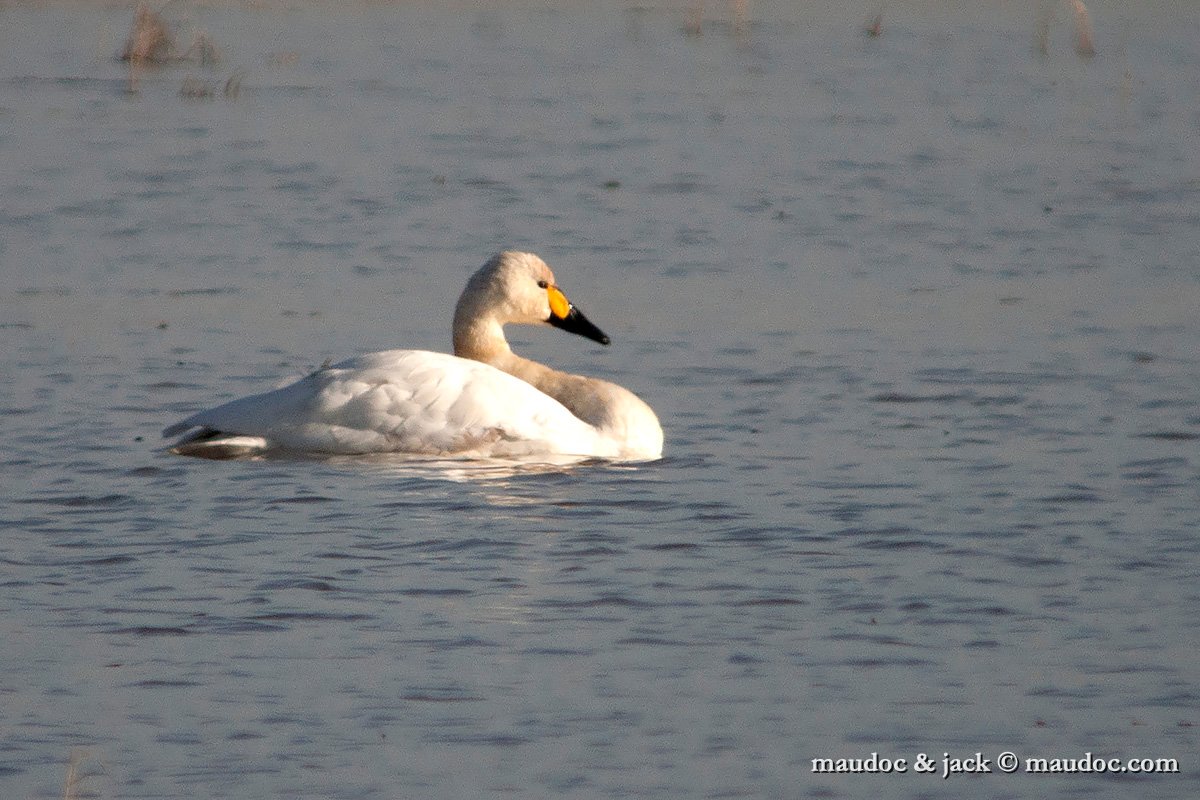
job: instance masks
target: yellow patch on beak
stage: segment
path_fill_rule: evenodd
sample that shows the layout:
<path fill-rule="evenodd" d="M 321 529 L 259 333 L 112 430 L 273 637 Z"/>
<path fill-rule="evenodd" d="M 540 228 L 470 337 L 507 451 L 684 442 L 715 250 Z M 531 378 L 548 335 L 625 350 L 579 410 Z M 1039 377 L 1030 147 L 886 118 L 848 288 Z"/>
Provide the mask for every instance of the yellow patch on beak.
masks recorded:
<path fill-rule="evenodd" d="M 560 319 L 565 319 L 571 310 L 571 305 L 561 290 L 557 286 L 551 285 L 547 287 L 547 291 L 550 308 L 553 315 Z"/>

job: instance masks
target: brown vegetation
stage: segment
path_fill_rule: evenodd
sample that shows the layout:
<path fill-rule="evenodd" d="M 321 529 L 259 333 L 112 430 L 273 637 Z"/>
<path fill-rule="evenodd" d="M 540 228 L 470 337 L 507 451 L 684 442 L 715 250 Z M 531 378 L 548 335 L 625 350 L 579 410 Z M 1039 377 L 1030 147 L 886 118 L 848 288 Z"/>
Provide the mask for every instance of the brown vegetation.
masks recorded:
<path fill-rule="evenodd" d="M 136 10 L 132 29 L 120 58 L 133 64 L 163 64 L 172 57 L 175 49 L 174 37 L 162 16 L 151 10 L 144 4 L 140 4 Z"/>

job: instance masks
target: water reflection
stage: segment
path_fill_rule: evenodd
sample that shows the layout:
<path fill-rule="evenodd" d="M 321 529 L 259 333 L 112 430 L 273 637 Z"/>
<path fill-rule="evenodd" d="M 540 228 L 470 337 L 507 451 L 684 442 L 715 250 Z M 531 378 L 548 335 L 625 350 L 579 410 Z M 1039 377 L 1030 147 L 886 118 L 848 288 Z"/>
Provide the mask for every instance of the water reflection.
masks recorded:
<path fill-rule="evenodd" d="M 637 469 L 629 465 L 614 465 L 605 461 L 588 457 L 547 454 L 524 458 L 499 459 L 462 459 L 392 454 L 374 454 L 366 456 L 338 457 L 327 459 L 328 463 L 346 468 L 361 469 L 368 474 L 407 478 L 432 479 L 489 486 L 504 487 L 508 479 L 572 473 L 579 469 Z"/>

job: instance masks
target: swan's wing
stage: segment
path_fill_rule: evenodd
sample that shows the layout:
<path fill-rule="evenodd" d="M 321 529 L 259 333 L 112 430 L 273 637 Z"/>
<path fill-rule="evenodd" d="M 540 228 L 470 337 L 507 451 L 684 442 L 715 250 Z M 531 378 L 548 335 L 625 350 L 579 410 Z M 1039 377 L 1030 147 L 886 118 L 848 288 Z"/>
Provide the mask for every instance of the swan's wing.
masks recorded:
<path fill-rule="evenodd" d="M 219 441 L 228 436 L 261 437 L 264 449 L 279 448 L 309 452 L 340 453 L 398 452 L 432 454 L 523 455 L 533 453 L 566 453 L 603 456 L 595 429 L 573 416 L 564 406 L 527 383 L 485 364 L 435 352 L 400 350 L 369 354 L 323 369 L 280 389 L 235 400 L 192 416 L 164 430 L 164 436 L 174 436 L 196 427 L 201 430 L 183 439 L 179 444 Z"/>

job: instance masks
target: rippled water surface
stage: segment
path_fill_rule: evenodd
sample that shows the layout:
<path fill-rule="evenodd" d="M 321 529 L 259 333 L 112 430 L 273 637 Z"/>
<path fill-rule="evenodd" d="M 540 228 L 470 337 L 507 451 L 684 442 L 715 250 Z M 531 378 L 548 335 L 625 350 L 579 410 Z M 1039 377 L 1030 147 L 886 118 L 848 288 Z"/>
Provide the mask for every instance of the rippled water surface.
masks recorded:
<path fill-rule="evenodd" d="M 878 38 L 864 34 L 877 4 L 598 4 L 492 3 L 169 5 L 181 41 L 206 30 L 222 59 L 130 73 L 117 59 L 133 15 L 127 4 L 0 4 L 0 798 L 62 798 L 72 759 L 78 796 L 118 798 L 1196 797 L 1200 683 L 1200 49 L 1195 5 L 1090 3 L 1096 55 L 1077 55 L 1069 5 L 888 3 Z M 614 344 L 608 349 L 548 329 L 511 331 L 520 352 L 562 368 L 617 380 L 645 397 L 665 423 L 666 458 L 640 467 L 295 460 L 213 463 L 167 455 L 157 432 L 187 413 L 359 352 L 400 346 L 447 350 L 450 309 L 468 274 L 501 246 L 535 250 Z M 997 755 L 1178 758 L 1178 774 L 814 775 L 812 758 Z"/>

